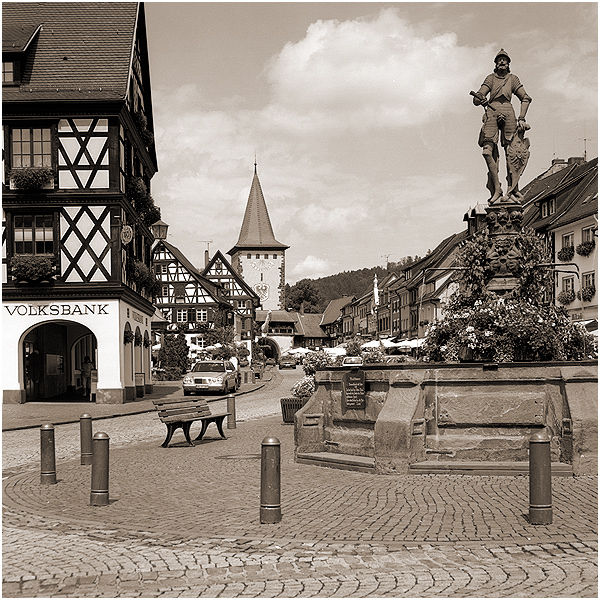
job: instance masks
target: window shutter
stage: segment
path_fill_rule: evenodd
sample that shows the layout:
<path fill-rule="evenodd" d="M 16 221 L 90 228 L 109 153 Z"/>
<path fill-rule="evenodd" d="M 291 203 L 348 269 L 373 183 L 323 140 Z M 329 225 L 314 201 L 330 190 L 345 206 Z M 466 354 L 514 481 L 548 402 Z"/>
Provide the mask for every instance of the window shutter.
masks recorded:
<path fill-rule="evenodd" d="M 193 323 L 197 322 L 196 321 L 196 309 L 188 309 L 188 322 Z"/>

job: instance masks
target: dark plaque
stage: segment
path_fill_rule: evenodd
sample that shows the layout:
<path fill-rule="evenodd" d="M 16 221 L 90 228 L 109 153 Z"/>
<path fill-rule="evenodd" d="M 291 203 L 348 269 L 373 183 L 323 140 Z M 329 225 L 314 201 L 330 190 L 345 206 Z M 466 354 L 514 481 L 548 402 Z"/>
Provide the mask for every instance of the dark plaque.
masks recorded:
<path fill-rule="evenodd" d="M 349 409 L 364 409 L 366 400 L 364 371 L 358 370 L 353 370 L 344 374 L 343 381 L 343 398 L 346 410 Z"/>

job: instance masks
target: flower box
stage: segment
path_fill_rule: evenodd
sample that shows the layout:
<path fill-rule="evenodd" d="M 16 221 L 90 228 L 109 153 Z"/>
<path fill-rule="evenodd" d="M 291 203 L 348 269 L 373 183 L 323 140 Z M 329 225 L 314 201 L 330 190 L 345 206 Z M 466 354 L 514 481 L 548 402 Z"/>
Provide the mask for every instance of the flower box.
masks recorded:
<path fill-rule="evenodd" d="M 52 280 L 56 274 L 53 257 L 32 255 L 16 255 L 11 258 L 9 263 L 11 276 L 14 280 L 33 283 Z"/>
<path fill-rule="evenodd" d="M 15 190 L 32 191 L 46 189 L 54 189 L 54 173 L 52 169 L 48 167 L 21 167 L 12 169 L 9 173 L 10 189 Z"/>
<path fill-rule="evenodd" d="M 283 423 L 294 423 L 294 417 L 295 413 L 299 410 L 305 405 L 309 398 L 309 397 L 300 398 L 296 397 L 290 397 L 286 398 L 280 398 L 282 413 Z"/>
<path fill-rule="evenodd" d="M 568 246 L 561 249 L 561 250 L 557 252 L 557 256 L 558 260 L 565 262 L 572 260 L 574 256 L 574 247 L 572 246 Z"/>
<path fill-rule="evenodd" d="M 557 299 L 558 302 L 563 305 L 567 305 L 572 303 L 574 301 L 575 297 L 575 293 L 572 291 L 563 291 L 558 294 Z"/>
<path fill-rule="evenodd" d="M 587 302 L 591 301 L 594 296 L 596 292 L 595 286 L 591 285 L 592 286 L 584 286 L 581 290 L 577 292 L 577 298 Z"/>
<path fill-rule="evenodd" d="M 595 243 L 594 239 L 589 241 L 583 242 L 576 247 L 576 251 L 578 255 L 585 256 L 589 256 L 595 248 Z"/>

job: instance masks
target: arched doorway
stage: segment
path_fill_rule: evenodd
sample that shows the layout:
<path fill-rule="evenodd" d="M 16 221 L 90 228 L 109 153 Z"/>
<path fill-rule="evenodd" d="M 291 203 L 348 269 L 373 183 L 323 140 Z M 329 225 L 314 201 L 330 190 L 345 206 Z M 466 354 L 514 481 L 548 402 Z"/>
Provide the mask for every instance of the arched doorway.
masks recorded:
<path fill-rule="evenodd" d="M 258 345 L 263 353 L 267 359 L 272 359 L 278 362 L 280 358 L 281 351 L 277 342 L 267 337 L 259 338 Z"/>
<path fill-rule="evenodd" d="M 82 379 L 79 370 L 85 356 L 89 356 L 96 366 L 97 342 L 95 335 L 86 326 L 70 321 L 50 321 L 41 324 L 27 331 L 22 338 L 20 348 L 22 355 L 22 370 L 20 376 L 25 394 L 25 402 L 46 401 L 81 401 Z"/>

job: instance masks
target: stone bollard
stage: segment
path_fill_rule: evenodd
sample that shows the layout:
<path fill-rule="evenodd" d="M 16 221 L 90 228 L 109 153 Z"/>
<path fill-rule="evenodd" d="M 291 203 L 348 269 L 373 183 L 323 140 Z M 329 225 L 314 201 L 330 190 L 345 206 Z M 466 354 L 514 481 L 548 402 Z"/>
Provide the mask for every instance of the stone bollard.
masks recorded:
<path fill-rule="evenodd" d="M 235 395 L 230 394 L 227 399 L 227 411 L 229 414 L 227 417 L 227 429 L 236 429 L 236 414 Z"/>
<path fill-rule="evenodd" d="M 529 454 L 529 496 L 530 500 L 529 511 L 529 520 L 531 524 L 540 525 L 547 525 L 552 523 L 552 506 L 550 437 L 544 429 L 532 435 L 530 439 Z"/>
<path fill-rule="evenodd" d="M 106 433 L 100 432 L 94 435 L 92 444 L 93 448 L 92 465 L 91 485 L 90 506 L 104 506 L 109 504 L 109 437 Z"/>
<path fill-rule="evenodd" d="M 81 458 L 81 465 L 92 465 L 92 417 L 88 414 L 83 414 L 80 418 L 80 436 Z"/>
<path fill-rule="evenodd" d="M 282 517 L 281 512 L 280 487 L 280 442 L 277 438 L 271 437 L 267 437 L 262 441 L 261 464 L 261 495 L 260 518 L 261 524 L 272 524 L 279 523 Z"/>
<path fill-rule="evenodd" d="M 40 448 L 41 452 L 41 484 L 57 484 L 56 475 L 55 450 L 55 432 L 53 424 L 42 424 L 40 431 L 40 440 L 41 444 Z"/>

